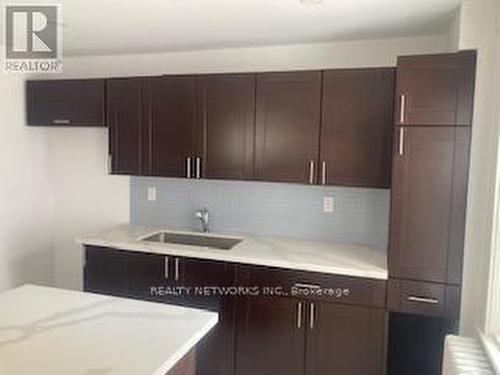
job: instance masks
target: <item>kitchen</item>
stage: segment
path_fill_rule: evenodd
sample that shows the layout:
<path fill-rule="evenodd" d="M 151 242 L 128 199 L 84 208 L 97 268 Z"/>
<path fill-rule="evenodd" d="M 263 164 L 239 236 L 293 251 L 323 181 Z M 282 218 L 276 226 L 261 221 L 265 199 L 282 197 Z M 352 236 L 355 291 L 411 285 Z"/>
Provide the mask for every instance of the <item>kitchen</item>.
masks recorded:
<path fill-rule="evenodd" d="M 496 330 L 481 310 L 491 304 L 488 263 L 496 257 L 477 249 L 489 226 L 483 213 L 493 211 L 490 166 L 485 160 L 494 160 L 494 126 L 485 126 L 494 101 L 495 43 L 487 44 L 490 29 L 476 27 L 485 14 L 497 14 L 489 1 L 474 2 L 445 2 L 446 17 L 434 19 L 440 27 L 423 24 L 409 35 L 394 27 L 393 34 L 344 40 L 282 40 L 274 45 L 198 45 L 139 48 L 139 38 L 104 40 L 88 41 L 70 27 L 86 10 L 63 4 L 67 25 L 62 74 L 2 76 L 6 106 L 0 109 L 16 130 L 6 132 L 3 165 L 18 174 L 17 180 L 6 179 L 6 194 L 23 196 L 23 204 L 6 202 L 5 249 L 27 249 L 5 259 L 3 291 L 28 283 L 99 294 L 160 306 L 216 313 L 218 322 L 197 345 L 195 362 L 198 374 L 434 374 L 449 366 L 450 354 L 443 362 L 444 338 L 449 334 L 480 338 L 476 331 L 491 334 Z M 318 4 L 289 4 L 278 10 L 306 14 L 304 25 L 331 9 L 327 0 Z M 28 224 L 31 236 L 19 236 Z M 400 9 L 411 9 L 409 1 Z M 201 8 L 199 16 L 211 11 Z"/>

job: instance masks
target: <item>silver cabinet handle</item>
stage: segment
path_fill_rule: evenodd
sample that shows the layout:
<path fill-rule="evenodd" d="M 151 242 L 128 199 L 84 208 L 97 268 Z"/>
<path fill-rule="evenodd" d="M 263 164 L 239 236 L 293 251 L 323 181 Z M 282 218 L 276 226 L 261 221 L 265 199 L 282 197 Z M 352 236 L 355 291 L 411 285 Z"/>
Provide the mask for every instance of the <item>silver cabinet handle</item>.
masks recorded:
<path fill-rule="evenodd" d="M 312 301 L 310 304 L 310 328 L 311 330 L 314 329 L 315 319 L 315 305 Z"/>
<path fill-rule="evenodd" d="M 297 328 L 299 328 L 299 330 L 302 326 L 302 302 L 298 302 L 297 309 Z"/>
<path fill-rule="evenodd" d="M 406 100 L 406 96 L 405 94 L 401 94 L 400 97 L 400 124 L 404 124 L 405 120 Z"/>
<path fill-rule="evenodd" d="M 169 258 L 168 256 L 164 258 L 164 277 L 167 281 L 169 278 Z"/>
<path fill-rule="evenodd" d="M 399 156 L 403 156 L 404 154 L 404 143 L 405 139 L 404 134 L 404 129 L 402 126 L 399 130 L 399 135 L 398 152 Z"/>
<path fill-rule="evenodd" d="M 326 177 L 327 169 L 326 171 L 327 165 L 326 161 L 323 161 L 322 164 L 321 183 L 322 185 L 326 185 Z"/>
<path fill-rule="evenodd" d="M 309 162 L 309 184 L 314 184 L 314 176 L 315 162 L 316 161 L 312 160 L 310 161 Z"/>
<path fill-rule="evenodd" d="M 57 125 L 61 125 L 70 124 L 71 122 L 71 120 L 67 119 L 53 119 L 52 123 Z"/>
<path fill-rule="evenodd" d="M 433 298 L 427 298 L 415 296 L 411 296 L 407 297 L 407 300 L 411 302 L 423 303 L 426 304 L 436 305 L 440 302 L 437 299 Z"/>
<path fill-rule="evenodd" d="M 196 178 L 199 179 L 201 178 L 201 159 L 200 157 L 196 157 Z"/>
<path fill-rule="evenodd" d="M 298 288 L 316 289 L 320 289 L 321 287 L 318 285 L 303 283 L 295 283 L 294 286 Z"/>
<path fill-rule="evenodd" d="M 179 279 L 179 258 L 175 258 L 174 263 L 174 277 L 175 281 L 178 281 Z"/>
<path fill-rule="evenodd" d="M 187 157 L 186 160 L 186 176 L 187 178 L 191 178 L 191 157 Z"/>

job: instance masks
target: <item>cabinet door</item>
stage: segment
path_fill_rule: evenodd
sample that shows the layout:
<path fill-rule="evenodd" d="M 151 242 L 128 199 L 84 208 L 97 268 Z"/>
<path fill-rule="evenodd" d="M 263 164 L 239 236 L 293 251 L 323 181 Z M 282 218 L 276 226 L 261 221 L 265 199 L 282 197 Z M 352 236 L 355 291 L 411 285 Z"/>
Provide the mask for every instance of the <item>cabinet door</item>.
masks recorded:
<path fill-rule="evenodd" d="M 382 309 L 377 309 L 320 302 L 309 305 L 309 320 L 307 336 L 307 355 L 306 359 L 308 375 L 332 374 L 353 375 L 385 375 L 386 333 L 386 312 Z"/>
<path fill-rule="evenodd" d="M 389 332 L 387 364 L 387 375 L 442 375 L 443 350 L 446 336 L 458 334 L 458 328 L 457 320 L 453 319 L 447 319 L 404 313 L 391 313 L 389 320 Z"/>
<path fill-rule="evenodd" d="M 459 127 L 407 127 L 396 129 L 393 165 L 390 248 L 389 253 L 389 271 L 391 276 L 397 278 L 456 284 L 460 284 L 465 219 L 469 137 L 469 128 Z"/>
<path fill-rule="evenodd" d="M 135 175 L 139 175 L 143 172 L 146 161 L 145 159 L 146 153 L 143 147 L 142 142 L 144 138 L 145 126 L 143 119 L 142 79 L 138 78 L 120 78 L 107 80 L 107 121 L 109 128 L 110 151 L 111 161 L 111 173 L 116 174 Z"/>
<path fill-rule="evenodd" d="M 128 270 L 127 285 L 128 297 L 156 302 L 165 303 L 180 303 L 183 297 L 176 288 L 182 283 L 181 278 L 181 262 L 180 258 L 155 254 L 127 252 L 127 264 Z"/>
<path fill-rule="evenodd" d="M 222 288 L 234 285 L 235 266 L 229 263 L 187 258 L 182 258 L 182 286 L 190 288 L 190 293 L 183 298 L 182 305 L 219 312 L 219 321 L 217 325 L 197 346 L 197 373 L 204 375 L 228 375 L 233 374 L 234 370 L 235 317 L 234 312 L 235 307 L 234 298 L 230 296 L 225 296 L 222 290 L 214 290 L 213 288 Z"/>
<path fill-rule="evenodd" d="M 27 92 L 27 119 L 28 125 L 41 126 L 53 125 L 56 126 L 105 126 L 104 120 L 105 116 L 104 110 L 105 104 L 105 81 L 101 79 L 90 79 L 88 80 L 60 80 L 28 81 L 26 86 Z"/>
<path fill-rule="evenodd" d="M 265 181 L 307 183 L 315 183 L 315 175 L 319 153 L 320 108 L 321 100 L 321 72 L 295 72 L 293 73 L 270 73 L 257 75 L 256 138 L 256 178 Z"/>
<path fill-rule="evenodd" d="M 196 177 L 196 172 L 195 158 L 202 157 L 203 136 L 201 124 L 198 117 L 199 111 L 197 78 L 193 76 L 165 76 L 147 80 L 147 94 L 149 106 L 150 124 L 149 144 L 150 174 L 157 176 L 172 177 Z"/>
<path fill-rule="evenodd" d="M 397 77 L 397 91 L 398 98 L 396 107 L 395 118 L 398 125 L 471 125 L 474 85 L 476 53 L 472 51 L 465 51 L 460 53 L 431 55 L 407 56 L 398 58 Z"/>
<path fill-rule="evenodd" d="M 121 251 L 105 248 L 87 246 L 85 252 L 84 281 L 84 291 L 89 292 L 117 296 L 127 296 L 126 279 L 126 253 Z"/>
<path fill-rule="evenodd" d="M 274 375 L 278 374 L 299 375 L 304 374 L 304 346 L 305 342 L 304 327 L 304 303 L 293 299 L 281 298 L 249 297 L 240 298 L 237 303 L 237 313 L 236 374 L 241 375 Z"/>
<path fill-rule="evenodd" d="M 390 183 L 391 149 L 391 140 L 393 120 L 394 80 L 394 69 L 390 68 L 371 69 L 328 70 L 324 72 L 323 87 L 321 152 L 321 183 L 331 185 L 382 187 L 389 187 Z"/>
<path fill-rule="evenodd" d="M 206 146 L 202 169 L 204 178 L 215 179 L 228 179 L 247 180 L 253 177 L 254 134 L 255 116 L 255 75 L 249 74 L 234 74 L 206 76 L 201 78 L 201 89 L 203 104 L 203 119 L 206 137 L 205 142 Z"/>

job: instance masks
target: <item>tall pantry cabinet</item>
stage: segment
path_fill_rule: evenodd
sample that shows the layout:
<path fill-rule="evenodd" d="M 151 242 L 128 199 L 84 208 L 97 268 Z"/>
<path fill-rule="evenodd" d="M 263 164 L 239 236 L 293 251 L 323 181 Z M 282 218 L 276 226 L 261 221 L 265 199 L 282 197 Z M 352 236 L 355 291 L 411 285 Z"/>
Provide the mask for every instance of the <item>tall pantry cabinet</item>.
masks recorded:
<path fill-rule="evenodd" d="M 469 156 L 474 88 L 475 52 L 465 51 L 460 53 L 404 57 L 398 58 L 393 152 L 389 262 L 388 307 L 392 311 L 390 327 L 390 342 L 394 344 L 389 349 L 389 374 L 439 374 L 444 336 L 456 329 L 459 313 Z"/>

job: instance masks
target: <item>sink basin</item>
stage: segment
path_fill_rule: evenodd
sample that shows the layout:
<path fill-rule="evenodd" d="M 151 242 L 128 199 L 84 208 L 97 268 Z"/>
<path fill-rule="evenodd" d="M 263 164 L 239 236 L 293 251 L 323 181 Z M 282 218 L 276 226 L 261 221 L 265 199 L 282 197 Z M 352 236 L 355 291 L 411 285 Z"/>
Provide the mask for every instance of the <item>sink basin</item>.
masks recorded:
<path fill-rule="evenodd" d="M 194 246 L 203 247 L 207 247 L 222 250 L 230 250 L 243 240 L 241 239 L 232 238 L 226 237 L 220 237 L 204 235 L 175 233 L 169 232 L 158 232 L 144 238 L 140 241 L 161 243 Z"/>

